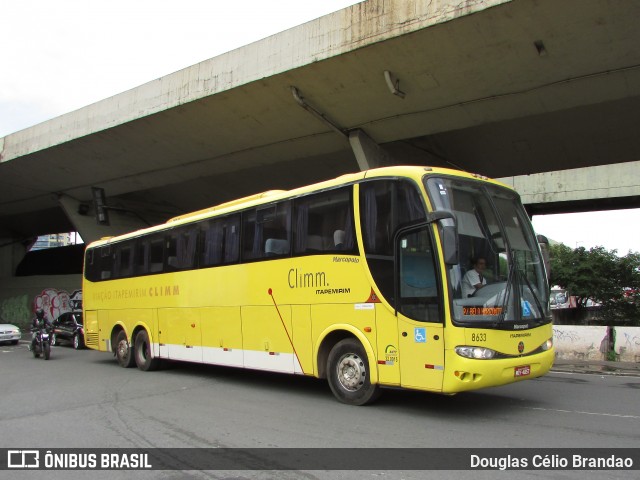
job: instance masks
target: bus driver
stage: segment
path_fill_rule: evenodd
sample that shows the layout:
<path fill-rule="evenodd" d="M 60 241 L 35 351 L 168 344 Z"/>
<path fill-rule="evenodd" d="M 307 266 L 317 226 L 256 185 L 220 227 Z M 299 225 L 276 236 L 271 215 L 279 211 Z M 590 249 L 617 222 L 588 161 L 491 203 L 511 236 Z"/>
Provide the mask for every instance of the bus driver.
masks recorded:
<path fill-rule="evenodd" d="M 462 288 L 463 298 L 467 298 L 472 296 L 487 283 L 483 275 L 486 268 L 486 261 L 484 257 L 476 257 L 473 261 L 473 269 L 469 270 L 465 275 L 462 282 Z"/>

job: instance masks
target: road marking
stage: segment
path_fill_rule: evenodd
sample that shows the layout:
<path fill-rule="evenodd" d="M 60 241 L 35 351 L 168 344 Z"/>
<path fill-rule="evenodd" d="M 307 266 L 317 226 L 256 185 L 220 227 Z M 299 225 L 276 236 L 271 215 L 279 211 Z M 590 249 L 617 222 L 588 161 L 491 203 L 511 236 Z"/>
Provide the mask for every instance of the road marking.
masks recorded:
<path fill-rule="evenodd" d="M 640 416 L 634 415 L 613 414 L 581 411 L 566 410 L 560 409 L 550 409 L 538 407 L 524 407 L 529 409 L 541 411 L 546 411 L 563 413 L 567 413 L 580 414 L 600 416 L 612 417 L 621 418 L 640 419 Z"/>

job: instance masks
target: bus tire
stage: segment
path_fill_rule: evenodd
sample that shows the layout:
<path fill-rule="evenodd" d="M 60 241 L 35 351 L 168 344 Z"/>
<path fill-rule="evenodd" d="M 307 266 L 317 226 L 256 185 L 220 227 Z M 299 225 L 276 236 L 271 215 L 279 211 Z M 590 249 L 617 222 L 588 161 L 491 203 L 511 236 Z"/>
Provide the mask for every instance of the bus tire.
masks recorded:
<path fill-rule="evenodd" d="M 126 333 L 124 331 L 120 331 L 117 336 L 115 352 L 119 365 L 124 368 L 130 368 L 135 365 L 135 361 L 132 348 L 127 339 Z"/>
<path fill-rule="evenodd" d="M 134 351 L 135 357 L 135 362 L 139 369 L 143 371 L 151 371 L 155 370 L 159 367 L 160 359 L 151 357 L 151 345 L 146 330 L 140 330 L 140 332 L 136 335 Z"/>
<path fill-rule="evenodd" d="M 380 396 L 380 390 L 378 384 L 371 384 L 370 379 L 368 358 L 362 345 L 358 340 L 351 338 L 340 340 L 330 351 L 327 362 L 327 376 L 329 385 L 336 398 L 343 403 L 351 405 L 364 405 L 374 401 Z"/>

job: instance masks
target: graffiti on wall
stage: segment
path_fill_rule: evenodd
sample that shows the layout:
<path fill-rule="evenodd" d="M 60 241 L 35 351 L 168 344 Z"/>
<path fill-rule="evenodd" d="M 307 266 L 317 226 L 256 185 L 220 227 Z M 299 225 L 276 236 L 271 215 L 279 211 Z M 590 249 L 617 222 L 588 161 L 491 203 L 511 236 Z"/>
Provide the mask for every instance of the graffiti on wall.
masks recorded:
<path fill-rule="evenodd" d="M 640 327 L 616 327 L 617 334 L 616 345 L 616 352 L 618 355 L 620 361 L 640 362 Z"/>
<path fill-rule="evenodd" d="M 553 327 L 554 337 L 554 345 L 556 349 L 556 355 L 558 358 L 569 359 L 592 360 L 602 360 L 604 354 L 601 350 L 602 341 L 607 335 L 607 331 L 606 327 L 583 326 L 568 326 L 556 325 Z"/>
<path fill-rule="evenodd" d="M 70 294 L 64 290 L 59 290 L 52 288 L 46 288 L 34 298 L 33 307 L 33 312 L 41 308 L 45 313 L 45 317 L 50 321 L 53 321 L 63 313 L 72 311 L 81 310 L 82 306 L 82 294 L 81 290 L 77 290 Z"/>
<path fill-rule="evenodd" d="M 634 348 L 640 347 L 640 336 L 638 335 L 633 335 L 630 333 L 625 332 L 623 333 L 624 341 L 623 339 L 625 348 L 626 348 L 630 350 Z"/>
<path fill-rule="evenodd" d="M 573 342 L 577 341 L 580 337 L 579 333 L 573 330 L 568 330 L 561 328 L 554 327 L 553 330 L 554 336 L 554 340 L 556 343 L 561 342 Z"/>
<path fill-rule="evenodd" d="M 20 323 L 29 318 L 30 314 L 28 307 L 28 299 L 26 294 L 5 299 L 0 302 L 0 321 L 8 323 Z"/>
<path fill-rule="evenodd" d="M 73 311 L 82 311 L 82 290 L 76 290 L 70 295 L 70 299 L 71 307 Z"/>
<path fill-rule="evenodd" d="M 615 353 L 615 360 L 640 363 L 640 327 L 615 327 L 612 335 L 608 335 L 607 326 L 569 326 L 555 325 L 553 329 L 554 333 L 554 343 L 556 350 L 556 357 L 564 359 L 599 360 L 612 360 L 610 353 Z"/>

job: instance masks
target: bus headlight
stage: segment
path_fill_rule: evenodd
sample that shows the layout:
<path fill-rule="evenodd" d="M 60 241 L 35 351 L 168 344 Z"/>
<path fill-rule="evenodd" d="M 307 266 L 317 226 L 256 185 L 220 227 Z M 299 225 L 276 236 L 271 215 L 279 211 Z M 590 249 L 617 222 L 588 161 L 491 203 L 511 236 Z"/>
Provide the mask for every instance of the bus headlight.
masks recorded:
<path fill-rule="evenodd" d="M 463 357 L 473 359 L 492 359 L 496 355 L 495 351 L 487 348 L 474 346 L 459 346 L 455 348 L 457 354 Z"/>
<path fill-rule="evenodd" d="M 542 351 L 546 351 L 550 350 L 553 346 L 553 338 L 551 338 L 549 339 L 541 345 L 540 350 Z"/>

